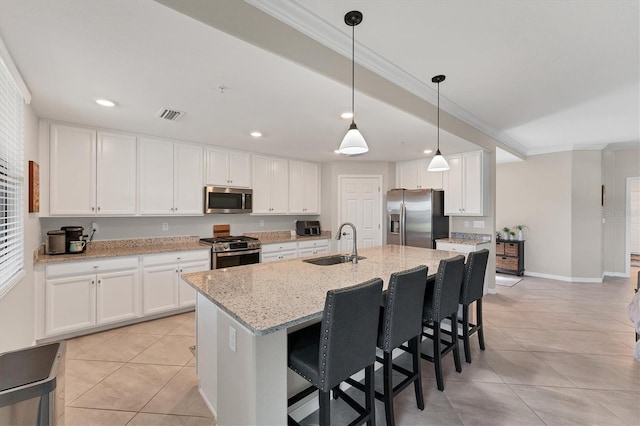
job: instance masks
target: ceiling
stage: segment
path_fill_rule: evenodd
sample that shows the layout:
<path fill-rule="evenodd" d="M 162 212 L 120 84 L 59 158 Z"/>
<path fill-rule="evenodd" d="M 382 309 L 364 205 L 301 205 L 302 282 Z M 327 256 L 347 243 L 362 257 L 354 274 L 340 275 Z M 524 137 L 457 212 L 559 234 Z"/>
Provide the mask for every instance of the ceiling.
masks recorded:
<path fill-rule="evenodd" d="M 371 161 L 396 161 L 424 156 L 423 150 L 436 148 L 434 74 L 448 75 L 441 85 L 442 122 L 441 147 L 444 154 L 471 150 L 489 144 L 522 155 L 571 149 L 600 149 L 610 143 L 636 143 L 639 139 L 639 1 L 435 1 L 225 1 L 117 0 L 101 1 L 69 0 L 0 0 L 0 35 L 31 92 L 33 108 L 40 117 L 316 161 L 345 160 L 333 153 L 350 124 L 338 116 L 350 108 L 350 28 L 343 23 L 344 12 L 354 9 L 363 11 L 364 22 L 356 28 L 356 120 L 370 147 L 370 152 L 353 159 Z M 163 107 L 187 112 L 182 120 L 170 123 L 154 116 Z M 93 103 L 99 97 L 114 99 L 118 107 L 106 109 Z M 277 23 L 295 28 L 295 32 L 266 34 Z M 287 54 L 292 46 L 307 50 L 306 58 Z M 178 4 L 193 7 L 192 18 L 177 11 Z M 268 49 L 261 43 L 259 28 L 271 39 Z M 248 133 L 259 129 L 265 136 L 255 140 Z M 372 84 L 374 74 L 390 84 Z M 473 131 L 460 131 L 461 123 L 473 126 Z M 221 22 L 223 8 L 227 22 Z"/>

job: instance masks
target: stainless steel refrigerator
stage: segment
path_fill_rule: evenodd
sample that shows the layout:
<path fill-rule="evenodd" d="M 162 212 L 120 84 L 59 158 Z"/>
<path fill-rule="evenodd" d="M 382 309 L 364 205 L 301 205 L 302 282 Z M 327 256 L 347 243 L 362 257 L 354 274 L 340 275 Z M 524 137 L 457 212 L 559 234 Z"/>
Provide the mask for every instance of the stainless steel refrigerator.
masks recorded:
<path fill-rule="evenodd" d="M 449 217 L 444 215 L 444 191 L 440 190 L 426 189 L 407 190 L 403 189 L 393 189 L 387 192 L 387 243 L 429 248 L 435 248 L 435 240 L 441 238 L 447 238 L 449 234 Z"/>

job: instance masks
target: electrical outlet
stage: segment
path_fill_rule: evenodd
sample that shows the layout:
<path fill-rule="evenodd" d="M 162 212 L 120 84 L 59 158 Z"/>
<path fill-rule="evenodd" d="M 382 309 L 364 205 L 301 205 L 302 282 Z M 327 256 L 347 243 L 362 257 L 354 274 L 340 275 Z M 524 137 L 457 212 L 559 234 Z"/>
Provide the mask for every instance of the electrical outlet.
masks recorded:
<path fill-rule="evenodd" d="M 469 227 L 469 221 L 464 221 L 464 227 L 467 228 Z"/>
<path fill-rule="evenodd" d="M 231 326 L 229 326 L 229 346 L 232 352 L 236 352 L 236 340 L 237 334 L 236 329 Z"/>
<path fill-rule="evenodd" d="M 98 233 L 99 231 L 99 226 L 97 222 L 92 222 L 91 224 L 91 228 L 94 233 Z"/>
<path fill-rule="evenodd" d="M 473 227 L 476 228 L 484 228 L 485 226 L 485 222 L 483 221 L 473 221 Z"/>
<path fill-rule="evenodd" d="M 259 222 L 259 226 L 262 227 L 264 227 L 264 220 L 260 220 Z"/>
<path fill-rule="evenodd" d="M 162 225 L 162 230 L 164 231 L 168 231 L 169 229 L 169 224 L 167 222 L 163 222 Z"/>

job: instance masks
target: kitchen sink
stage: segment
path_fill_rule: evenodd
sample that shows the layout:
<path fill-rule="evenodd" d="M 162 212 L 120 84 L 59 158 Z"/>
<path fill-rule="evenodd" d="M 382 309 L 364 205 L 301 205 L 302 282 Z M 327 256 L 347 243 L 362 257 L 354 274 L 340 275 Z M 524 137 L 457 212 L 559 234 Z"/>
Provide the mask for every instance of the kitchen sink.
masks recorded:
<path fill-rule="evenodd" d="M 351 255 L 333 255 L 331 256 L 327 256 L 318 258 L 308 259 L 302 261 L 316 265 L 325 266 L 352 262 L 352 258 Z M 366 259 L 366 257 L 358 256 L 358 260 Z"/>

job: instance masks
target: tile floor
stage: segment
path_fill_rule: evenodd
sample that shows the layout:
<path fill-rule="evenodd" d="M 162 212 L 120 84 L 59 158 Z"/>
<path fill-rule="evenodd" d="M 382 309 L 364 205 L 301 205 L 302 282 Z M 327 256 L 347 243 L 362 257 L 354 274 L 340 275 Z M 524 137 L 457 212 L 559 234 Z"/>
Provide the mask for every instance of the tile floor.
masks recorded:
<path fill-rule="evenodd" d="M 445 392 L 437 391 L 432 363 L 422 361 L 423 384 L 426 408 L 421 412 L 416 408 L 412 386 L 396 397 L 396 424 L 401 425 L 523 425 L 527 424 L 640 425 L 640 363 L 633 358 L 634 330 L 627 316 L 627 307 L 633 295 L 638 268 L 632 268 L 632 280 L 607 278 L 603 284 L 570 283 L 527 277 L 513 287 L 497 287 L 498 294 L 484 297 L 486 351 L 479 351 L 476 336 L 472 337 L 472 364 L 463 363 L 463 373 L 455 373 L 451 354 L 444 358 Z M 66 379 L 66 425 L 216 425 L 198 393 L 193 358 L 188 347 L 194 343 L 194 313 L 188 313 L 69 340 L 67 348 Z M 338 424 L 351 414 L 340 400 L 332 402 L 333 421 Z M 384 407 L 377 401 L 377 424 L 384 424 Z M 303 420 L 304 425 L 317 423 L 317 412 Z"/>

